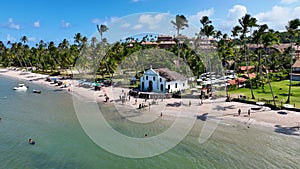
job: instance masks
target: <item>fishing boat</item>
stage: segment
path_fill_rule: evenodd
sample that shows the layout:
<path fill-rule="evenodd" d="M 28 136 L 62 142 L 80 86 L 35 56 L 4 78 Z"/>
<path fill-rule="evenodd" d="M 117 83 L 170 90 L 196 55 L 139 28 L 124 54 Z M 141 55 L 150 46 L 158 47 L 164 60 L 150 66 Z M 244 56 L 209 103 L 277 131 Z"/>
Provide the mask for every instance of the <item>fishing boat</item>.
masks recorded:
<path fill-rule="evenodd" d="M 24 85 L 26 84 L 20 84 L 12 89 L 15 89 L 13 90 L 21 91 L 25 91 L 29 88 L 28 87 Z"/>

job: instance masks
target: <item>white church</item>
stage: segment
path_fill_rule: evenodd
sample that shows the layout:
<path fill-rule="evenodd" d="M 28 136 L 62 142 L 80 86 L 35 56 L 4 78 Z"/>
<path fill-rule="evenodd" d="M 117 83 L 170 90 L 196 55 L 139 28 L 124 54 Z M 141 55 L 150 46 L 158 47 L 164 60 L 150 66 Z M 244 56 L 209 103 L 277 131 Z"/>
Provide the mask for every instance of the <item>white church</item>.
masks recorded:
<path fill-rule="evenodd" d="M 174 71 L 169 70 L 168 68 L 152 69 L 152 65 L 148 70 L 144 72 L 143 76 L 140 77 L 140 91 L 145 92 L 166 93 L 170 93 L 184 90 L 188 88 L 188 83 L 187 78 L 180 74 Z"/>

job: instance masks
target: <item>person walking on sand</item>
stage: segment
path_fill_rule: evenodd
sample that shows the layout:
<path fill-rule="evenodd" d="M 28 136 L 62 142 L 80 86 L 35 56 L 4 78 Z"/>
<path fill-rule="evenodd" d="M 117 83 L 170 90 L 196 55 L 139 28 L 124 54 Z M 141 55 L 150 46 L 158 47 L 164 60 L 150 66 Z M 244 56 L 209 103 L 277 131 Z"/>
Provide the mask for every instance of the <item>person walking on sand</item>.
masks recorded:
<path fill-rule="evenodd" d="M 238 109 L 238 115 L 239 117 L 241 113 L 241 109 Z"/>
<path fill-rule="evenodd" d="M 250 116 L 250 109 L 248 109 L 248 116 Z"/>
<path fill-rule="evenodd" d="M 160 117 L 162 117 L 162 111 L 160 114 Z"/>

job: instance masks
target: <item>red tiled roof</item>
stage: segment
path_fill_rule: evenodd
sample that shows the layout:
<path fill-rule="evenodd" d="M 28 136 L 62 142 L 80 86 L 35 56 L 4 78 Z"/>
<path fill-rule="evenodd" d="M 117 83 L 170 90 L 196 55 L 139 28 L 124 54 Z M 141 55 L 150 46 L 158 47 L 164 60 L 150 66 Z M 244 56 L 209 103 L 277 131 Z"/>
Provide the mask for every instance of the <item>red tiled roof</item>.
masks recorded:
<path fill-rule="evenodd" d="M 250 75 L 249 73 L 250 79 L 252 78 L 255 78 L 256 77 L 256 73 L 251 73 Z M 244 74 L 243 76 L 247 78 L 249 78 L 248 75 L 249 74 Z"/>
<path fill-rule="evenodd" d="M 247 66 L 241 66 L 238 68 L 242 71 L 246 71 L 247 70 Z M 254 69 L 256 67 L 254 66 L 248 66 L 248 70 Z"/>
<path fill-rule="evenodd" d="M 232 85 L 239 84 L 239 83 L 243 83 L 247 80 L 244 78 L 239 78 L 232 80 L 228 80 L 227 82 Z"/>
<path fill-rule="evenodd" d="M 140 44 L 145 45 L 157 45 L 157 43 L 155 42 L 143 42 Z"/>

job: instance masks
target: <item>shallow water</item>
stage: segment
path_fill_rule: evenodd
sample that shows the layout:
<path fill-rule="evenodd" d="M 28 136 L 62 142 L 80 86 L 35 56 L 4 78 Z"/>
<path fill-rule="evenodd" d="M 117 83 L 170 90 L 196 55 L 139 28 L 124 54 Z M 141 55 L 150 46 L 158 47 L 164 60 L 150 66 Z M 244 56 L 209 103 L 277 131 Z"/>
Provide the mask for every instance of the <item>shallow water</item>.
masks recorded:
<path fill-rule="evenodd" d="M 20 168 L 24 169 L 47 168 L 81 168 L 79 169 L 94 168 L 298 168 L 300 164 L 300 155 L 299 136 L 284 135 L 276 132 L 271 129 L 267 129 L 260 127 L 254 127 L 248 128 L 242 125 L 238 125 L 228 122 L 222 122 L 209 140 L 201 145 L 198 141 L 199 134 L 205 121 L 197 120 L 193 128 L 185 139 L 173 149 L 155 157 L 138 159 L 124 158 L 110 153 L 101 148 L 92 141 L 82 129 L 75 113 L 71 95 L 64 91 L 57 91 L 51 88 L 9 78 L 0 75 L 0 117 L 2 117 L 0 124 L 0 168 Z M 106 105 L 101 107 L 105 117 L 116 130 L 129 136 L 140 137 L 147 131 L 151 136 L 162 132 L 172 124 L 172 121 L 166 120 L 158 120 L 152 123 L 144 124 L 139 124 L 133 123 L 113 113 L 113 108 Z M 19 83 L 25 83 L 30 86 L 28 92 L 18 92 L 11 89 Z M 28 144 L 27 139 L 32 138 L 37 142 L 34 146 Z M 31 92 L 34 88 L 42 90 L 42 94 L 35 94 Z"/>

